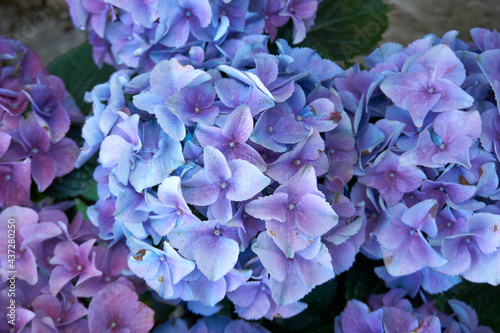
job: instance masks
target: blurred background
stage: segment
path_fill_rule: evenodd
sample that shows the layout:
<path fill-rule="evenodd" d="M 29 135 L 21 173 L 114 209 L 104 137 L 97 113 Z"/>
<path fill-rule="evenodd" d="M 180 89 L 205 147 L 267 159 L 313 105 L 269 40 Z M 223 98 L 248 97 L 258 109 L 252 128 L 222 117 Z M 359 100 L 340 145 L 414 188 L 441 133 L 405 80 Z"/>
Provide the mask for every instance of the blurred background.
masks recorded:
<path fill-rule="evenodd" d="M 489 29 L 500 28 L 500 0 L 383 0 L 393 7 L 390 17 L 390 23 L 389 28 L 383 36 L 383 42 L 389 41 L 400 43 L 404 45 L 429 33 L 433 33 L 439 36 L 450 30 L 457 30 L 461 32 L 459 38 L 468 42 L 470 38 L 468 31 L 475 26 Z M 0 0 L 0 34 L 18 39 L 32 48 L 40 55 L 45 65 L 49 64 L 54 58 L 81 44 L 86 41 L 86 32 L 74 29 L 64 0 Z"/>

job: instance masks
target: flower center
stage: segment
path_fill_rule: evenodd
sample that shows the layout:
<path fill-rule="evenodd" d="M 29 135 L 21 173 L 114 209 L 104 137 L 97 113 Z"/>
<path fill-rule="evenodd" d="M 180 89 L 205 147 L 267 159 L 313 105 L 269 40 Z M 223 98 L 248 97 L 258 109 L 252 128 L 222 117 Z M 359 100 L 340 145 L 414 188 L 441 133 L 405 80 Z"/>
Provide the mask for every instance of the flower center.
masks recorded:
<path fill-rule="evenodd" d="M 194 111 L 197 115 L 200 111 L 200 110 L 197 106 L 194 110 Z"/>
<path fill-rule="evenodd" d="M 392 171 L 389 175 L 390 178 L 394 178 L 395 177 L 395 173 L 393 172 Z"/>
<path fill-rule="evenodd" d="M 111 329 L 116 328 L 117 325 L 116 322 L 112 322 L 110 325 L 110 327 Z"/>
<path fill-rule="evenodd" d="M 262 285 L 261 288 L 262 291 L 265 291 L 266 290 L 266 286 Z"/>
<path fill-rule="evenodd" d="M 271 126 L 268 127 L 268 132 L 271 133 L 274 131 L 273 127 Z"/>
<path fill-rule="evenodd" d="M 422 130 L 422 127 L 417 127 L 416 130 L 419 134 Z"/>
<path fill-rule="evenodd" d="M 265 20 L 268 20 L 269 18 L 268 14 L 267 16 L 266 14 L 264 17 Z"/>
<path fill-rule="evenodd" d="M 451 222 L 447 222 L 446 226 L 449 227 L 453 226 L 452 225 L 452 223 Z"/>
<path fill-rule="evenodd" d="M 226 182 L 224 182 L 220 185 L 222 189 L 226 189 L 228 187 L 228 183 Z"/>
<path fill-rule="evenodd" d="M 299 121 L 302 121 L 303 119 L 303 118 L 300 114 L 299 117 L 298 115 L 296 119 Z"/>
<path fill-rule="evenodd" d="M 296 160 L 295 159 L 294 164 L 298 166 L 299 164 L 300 166 L 301 162 L 300 160 Z"/>
<path fill-rule="evenodd" d="M 191 11 L 189 11 L 189 10 L 185 12 L 185 16 L 189 18 L 192 14 Z"/>
<path fill-rule="evenodd" d="M 243 213 L 242 216 L 244 219 L 248 218 L 248 215 L 245 213 Z"/>
<path fill-rule="evenodd" d="M 288 208 L 289 208 L 290 211 L 293 211 L 295 208 L 296 207 L 295 204 L 289 204 Z"/>
<path fill-rule="evenodd" d="M 330 149 L 330 154 L 334 154 L 335 150 L 334 149 Z"/>
<path fill-rule="evenodd" d="M 199 163 L 199 159 L 197 157 L 194 161 L 195 163 Z"/>
<path fill-rule="evenodd" d="M 235 147 L 235 142 L 230 142 L 229 145 L 232 149 L 233 148 Z"/>
<path fill-rule="evenodd" d="M 12 176 L 9 174 L 5 176 L 5 179 L 8 181 L 12 179 Z"/>
<path fill-rule="evenodd" d="M 83 269 L 82 265 L 78 265 L 77 267 L 77 271 L 79 271 L 79 272 L 83 270 Z"/>
<path fill-rule="evenodd" d="M 465 238 L 465 242 L 468 243 L 472 242 L 471 241 L 471 239 L 472 238 L 469 237 Z"/>
<path fill-rule="evenodd" d="M 180 216 L 183 214 L 182 210 L 180 209 L 177 210 L 177 215 Z"/>
<path fill-rule="evenodd" d="M 221 235 L 221 231 L 218 229 L 216 229 L 214 233 L 216 236 L 220 236 Z"/>
<path fill-rule="evenodd" d="M 415 234 L 415 230 L 413 229 L 410 230 L 410 235 L 414 235 Z"/>
<path fill-rule="evenodd" d="M 438 190 L 443 192 L 444 191 L 444 187 L 442 186 L 441 186 L 438 188 L 440 189 Z"/>
<path fill-rule="evenodd" d="M 105 278 L 105 282 L 109 282 L 108 283 L 112 280 L 111 279 L 109 276 Z"/>
<path fill-rule="evenodd" d="M 56 319 L 57 324 L 58 323 L 60 323 L 62 319 L 59 317 Z"/>
<path fill-rule="evenodd" d="M 226 11 L 222 11 L 221 14 L 225 16 L 226 15 Z"/>
<path fill-rule="evenodd" d="M 32 154 L 37 154 L 39 151 L 39 149 L 37 148 L 33 148 L 32 150 Z"/>

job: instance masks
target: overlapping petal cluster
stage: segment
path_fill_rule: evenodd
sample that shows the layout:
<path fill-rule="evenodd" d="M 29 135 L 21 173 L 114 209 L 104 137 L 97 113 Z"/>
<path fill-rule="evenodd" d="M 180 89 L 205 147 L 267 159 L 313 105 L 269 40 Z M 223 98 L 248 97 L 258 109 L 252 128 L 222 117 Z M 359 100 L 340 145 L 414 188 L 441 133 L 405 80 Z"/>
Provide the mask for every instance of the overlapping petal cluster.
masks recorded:
<path fill-rule="evenodd" d="M 185 57 L 159 61 L 151 71 L 136 75 L 127 70 L 115 72 L 108 83 L 96 86 L 86 99 L 94 102 L 94 115 L 87 120 L 82 133 L 86 142 L 77 164 L 81 164 L 99 149 L 99 165 L 94 175 L 98 183 L 99 201 L 89 209 L 89 217 L 99 228 L 101 238 L 114 241 L 126 240 L 131 252 L 128 262 L 131 271 L 167 302 L 187 301 L 192 311 L 203 314 L 214 314 L 221 307 L 217 304 L 227 295 L 244 319 L 291 317 L 306 308 L 299 300 L 316 286 L 329 280 L 351 266 L 364 238 L 365 218 L 344 195 L 344 186 L 351 180 L 357 160 L 350 120 L 343 110 L 339 95 L 332 87 L 334 77 L 343 74 L 341 68 L 309 49 L 293 49 L 283 39 L 278 42 L 280 55 L 271 55 L 267 49 L 267 39 L 247 39 L 248 45 L 255 53 L 228 57 L 220 50 L 218 61 L 199 63 Z"/>
<path fill-rule="evenodd" d="M 304 40 L 307 30 L 313 25 L 319 1 L 315 0 L 217 0 L 213 1 L 203 0 L 133 0 L 129 1 L 119 0 L 67 0 L 73 22 L 79 28 L 89 30 L 89 40 L 93 47 L 93 56 L 97 64 L 107 63 L 119 68 L 133 68 L 150 69 L 159 61 L 183 55 L 192 57 L 201 63 L 208 60 L 213 60 L 215 54 L 222 50 L 225 55 L 231 55 L 233 46 L 240 43 L 245 39 L 260 39 L 265 32 L 273 41 L 277 35 L 277 30 L 291 21 L 293 25 L 293 42 L 298 43 Z M 209 54 L 204 54 L 205 49 Z"/>
<path fill-rule="evenodd" d="M 500 93 L 498 65 L 500 58 L 498 33 L 473 28 L 474 43 L 466 45 L 453 30 L 441 38 L 429 35 L 407 46 L 385 44 L 365 58 L 366 70 L 357 65 L 345 71 L 308 48 L 291 48 L 285 40 L 276 41 L 278 55 L 269 54 L 268 43 L 291 17 L 294 27 L 294 42 L 300 42 L 314 20 L 317 0 L 262 1 L 81 1 L 68 2 L 76 25 L 89 28 L 96 63 L 107 62 L 121 69 L 85 96 L 95 109 L 82 130 L 85 144 L 77 162 L 78 167 L 97 152 L 100 163 L 93 176 L 98 183 L 99 200 L 87 212 L 93 224 L 99 228 L 99 237 L 114 243 L 126 242 L 129 250 L 128 267 L 165 303 L 187 302 L 189 311 L 209 317 L 221 310 L 220 302 L 227 296 L 242 319 L 292 317 L 307 307 L 300 300 L 314 288 L 350 268 L 358 251 L 373 259 L 383 259 L 384 265 L 375 270 L 390 288 L 405 288 L 391 291 L 387 303 L 366 306 L 353 302 L 342 316 L 366 318 L 364 325 L 375 331 L 404 326 L 402 330 L 441 331 L 442 327 L 478 329 L 464 304 L 450 304 L 459 318 L 457 323 L 408 307 L 402 296 L 445 291 L 463 280 L 500 284 L 500 225 L 498 161 L 500 119 L 497 98 Z M 245 322 L 222 323 L 218 316 L 202 319 L 188 331 L 218 323 L 220 332 Z M 178 319 L 162 325 L 161 330 L 188 330 Z M 346 332 L 353 327 L 339 318 L 335 329 Z M 71 279 L 78 275 L 67 269 Z"/>
<path fill-rule="evenodd" d="M 469 305 L 457 300 L 450 300 L 448 303 L 454 313 L 450 317 L 437 309 L 433 300 L 429 300 L 418 308 L 414 308 L 408 299 L 404 298 L 408 291 L 401 289 L 393 289 L 385 294 L 370 296 L 367 304 L 354 300 L 349 301 L 343 312 L 335 319 L 335 333 L 342 333 L 371 332 L 375 333 L 390 332 L 417 332 L 421 333 L 462 332 L 493 333 L 493 329 L 483 326 L 479 326 L 476 312 Z"/>
<path fill-rule="evenodd" d="M 74 169 L 79 150 L 75 142 L 65 136 L 69 129 L 71 122 L 83 122 L 84 118 L 70 95 L 66 92 L 64 84 L 61 79 L 48 73 L 43 67 L 40 58 L 31 50 L 18 41 L 0 36 L 0 208 L 16 205 L 31 205 L 30 194 L 32 178 L 37 185 L 39 193 L 45 191 L 56 177 L 64 176 Z"/>
<path fill-rule="evenodd" d="M 361 251 L 373 259 L 383 259 L 386 265 L 376 269 L 377 275 L 386 281 L 388 286 L 406 288 L 413 297 L 421 289 L 431 293 L 441 292 L 460 282 L 462 278 L 478 283 L 500 284 L 500 243 L 498 193 L 499 188 L 497 147 L 499 112 L 497 99 L 500 56 L 497 43 L 498 33 L 476 28 L 471 31 L 475 43 L 468 45 L 458 39 L 456 30 L 449 32 L 441 38 L 430 35 L 414 42 L 405 48 L 394 43 L 385 44 L 364 59 L 369 69 L 363 70 L 356 66 L 346 71 L 346 76 L 337 78 L 334 85 L 339 92 L 356 134 L 356 149 L 359 162 L 353 170 L 358 179 L 351 192 L 351 200 L 359 207 L 364 207 L 367 220 L 366 238 Z"/>
<path fill-rule="evenodd" d="M 134 284 L 122 277 L 122 271 L 128 271 L 127 260 L 129 252 L 123 243 L 117 242 L 112 245 L 98 240 L 98 228 L 94 226 L 79 213 L 70 222 L 64 212 L 72 206 L 72 202 L 61 202 L 51 206 L 52 199 L 48 198 L 40 202 L 32 202 L 32 177 L 41 193 L 45 191 L 55 178 L 65 175 L 74 169 L 79 153 L 77 144 L 65 136 L 72 123 L 82 123 L 84 119 L 61 79 L 48 73 L 35 53 L 18 41 L 0 37 L 0 229 L 3 235 L 0 239 L 0 301 L 2 305 L 0 331 L 61 332 L 102 332 L 106 329 L 118 328 L 138 332 L 147 332 L 153 325 L 153 311 L 138 300 Z M 11 301 L 15 301 L 15 327 L 11 326 L 6 319 Z M 94 297 L 89 307 L 85 307 L 86 301 L 78 297 Z M 129 307 L 118 306 L 122 302 L 127 303 Z"/>
<path fill-rule="evenodd" d="M 80 213 L 70 222 L 63 211 L 64 205 L 37 207 L 38 211 L 31 208 L 16 206 L 8 207 L 0 213 L 0 230 L 7 235 L 10 225 L 15 225 L 15 238 L 2 237 L 0 244 L 2 252 L 0 256 L 0 299 L 3 307 L 0 313 L 4 319 L 9 310 L 7 306 L 15 299 L 16 315 L 15 330 L 20 331 L 24 329 L 39 332 L 51 331 L 58 332 L 112 332 L 114 328 L 139 332 L 148 332 L 153 326 L 153 311 L 143 303 L 139 302 L 135 286 L 121 274 L 128 271 L 127 260 L 129 253 L 127 248 L 121 241 L 112 245 L 98 240 L 98 229 L 87 220 L 83 220 Z M 0 330 L 7 332 L 13 327 L 4 320 L 0 324 Z M 17 278 L 14 289 L 8 289 L 13 275 Z M 80 297 L 93 297 L 87 309 L 85 300 Z M 15 244 L 15 250 L 8 252 L 9 244 Z M 8 239 L 16 239 L 10 243 Z"/>

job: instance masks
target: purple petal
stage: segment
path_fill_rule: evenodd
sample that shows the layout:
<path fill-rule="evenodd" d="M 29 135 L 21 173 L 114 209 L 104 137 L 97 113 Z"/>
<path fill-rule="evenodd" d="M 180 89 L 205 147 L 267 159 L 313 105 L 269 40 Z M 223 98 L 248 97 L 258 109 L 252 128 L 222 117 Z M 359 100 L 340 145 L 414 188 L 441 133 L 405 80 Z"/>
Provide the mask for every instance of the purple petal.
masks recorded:
<path fill-rule="evenodd" d="M 301 198 L 301 199 L 292 212 L 293 219 L 298 228 L 306 234 L 312 236 L 321 236 L 338 224 L 338 217 L 330 205 L 325 199 L 314 194 L 307 194 Z"/>
<path fill-rule="evenodd" d="M 204 147 L 204 163 L 205 167 L 204 169 L 207 179 L 211 182 L 223 182 L 231 178 L 231 171 L 223 154 L 218 150 L 210 146 Z"/>
<path fill-rule="evenodd" d="M 285 193 L 274 193 L 273 195 L 259 198 L 246 204 L 245 208 L 245 212 L 257 218 L 264 220 L 269 220 L 273 219 L 277 220 L 281 222 L 285 222 L 287 217 L 288 203 L 288 195 Z"/>
<path fill-rule="evenodd" d="M 198 267 L 203 274 L 210 280 L 217 281 L 229 272 L 235 265 L 237 261 L 239 253 L 239 245 L 234 240 L 220 236 L 212 235 L 200 238 L 197 242 L 197 245 L 194 249 L 193 254 Z"/>
<path fill-rule="evenodd" d="M 224 136 L 232 140 L 232 142 L 245 143 L 248 139 L 253 129 L 253 118 L 249 108 L 245 105 L 241 105 L 234 110 L 228 117 L 224 126 L 223 131 Z"/>
<path fill-rule="evenodd" d="M 244 160 L 234 160 L 228 163 L 233 177 L 228 181 L 228 191 L 226 195 L 227 199 L 234 201 L 243 201 L 251 198 L 265 188 L 271 182 L 270 178 L 266 177 L 257 167 Z"/>

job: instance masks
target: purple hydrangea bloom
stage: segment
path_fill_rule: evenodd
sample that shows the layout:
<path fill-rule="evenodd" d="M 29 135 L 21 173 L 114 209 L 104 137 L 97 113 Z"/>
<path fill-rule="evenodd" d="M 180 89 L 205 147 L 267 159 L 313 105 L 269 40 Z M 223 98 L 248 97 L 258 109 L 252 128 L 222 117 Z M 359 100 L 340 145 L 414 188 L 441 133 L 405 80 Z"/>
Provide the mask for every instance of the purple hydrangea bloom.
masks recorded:
<path fill-rule="evenodd" d="M 95 252 L 90 253 L 95 240 L 90 240 L 80 245 L 79 245 L 69 240 L 58 243 L 54 251 L 54 256 L 50 259 L 49 263 L 56 266 L 53 270 L 49 282 L 50 286 L 50 290 L 53 295 L 57 295 L 62 288 L 75 277 L 79 276 L 77 285 L 94 276 L 99 276 L 103 273 L 95 268 Z"/>
<path fill-rule="evenodd" d="M 181 281 L 186 276 L 193 271 L 195 267 L 194 263 L 181 257 L 172 247 L 169 243 L 164 242 L 163 247 L 163 251 L 143 242 L 130 237 L 132 253 L 128 260 L 128 266 L 132 272 L 146 281 L 147 285 L 157 292 L 161 297 L 166 298 L 172 297 L 175 292 L 175 285 Z"/>
<path fill-rule="evenodd" d="M 430 237 L 435 237 L 437 234 L 437 227 L 435 222 L 435 218 L 437 211 L 437 202 L 434 200 L 425 200 L 409 208 L 401 203 L 389 208 L 390 220 L 377 234 L 377 239 L 380 243 L 386 266 L 389 273 L 394 276 L 398 276 L 410 274 L 419 270 L 424 267 L 439 267 L 445 265 L 447 260 L 434 250 L 425 238 L 424 233 Z"/>
<path fill-rule="evenodd" d="M 198 220 L 192 213 L 185 201 L 182 195 L 180 178 L 173 176 L 165 179 L 160 185 L 158 189 L 158 199 L 152 196 L 148 197 L 149 206 L 155 215 L 151 216 L 151 225 L 158 235 L 164 236 L 175 227 L 185 223 L 190 223 Z"/>
<path fill-rule="evenodd" d="M 169 234 L 169 238 L 171 243 L 174 247 L 179 249 L 179 252 L 187 258 L 194 259 L 201 272 L 210 280 L 217 281 L 229 272 L 235 265 L 237 261 L 239 253 L 238 239 L 236 228 L 226 226 L 224 222 L 216 220 L 211 220 L 207 221 L 198 221 L 187 223 L 173 229 Z"/>
<path fill-rule="evenodd" d="M 29 208 L 17 206 L 12 206 L 2 211 L 0 215 L 0 229 L 8 236 L 9 225 L 13 223 L 8 223 L 9 219 L 13 219 L 15 222 L 15 244 L 17 247 L 14 260 L 16 269 L 18 270 L 17 278 L 24 280 L 33 286 L 37 282 L 38 276 L 37 272 L 36 259 L 31 248 L 23 243 L 27 238 L 24 233 L 24 229 L 32 225 L 36 225 L 38 221 L 38 216 L 36 212 Z M 7 237 L 3 237 L 0 243 L 0 248 L 4 251 L 0 255 L 1 270 L 5 272 L 9 266 L 8 258 L 12 260 L 12 257 L 8 255 L 9 242 Z"/>
<path fill-rule="evenodd" d="M 487 213 L 475 213 L 468 219 L 466 228 L 461 232 L 444 238 L 442 242 L 441 252 L 448 261 L 444 266 L 436 268 L 439 271 L 451 275 L 456 275 L 461 274 L 465 278 L 474 282 L 487 282 L 495 285 L 499 283 L 497 266 L 494 252 L 498 252 L 497 249 L 500 245 L 500 239 L 498 229 L 500 223 L 499 216 Z"/>
<path fill-rule="evenodd" d="M 268 233 L 287 257 L 293 258 L 295 252 L 303 250 L 313 242 L 314 238 L 323 235 L 337 224 L 338 216 L 326 201 L 323 194 L 317 190 L 316 177 L 314 170 L 311 166 L 305 166 L 295 175 L 275 190 L 273 195 L 260 198 L 247 204 L 244 211 L 257 218 L 265 220 Z"/>
<path fill-rule="evenodd" d="M 450 48 L 444 45 L 438 45 L 433 47 L 415 59 L 409 59 L 405 65 L 405 69 L 403 73 L 390 76 L 385 79 L 380 86 L 383 92 L 399 107 L 408 110 L 416 126 L 422 126 L 425 116 L 429 111 L 440 112 L 466 108 L 472 105 L 473 99 L 459 87 L 465 81 L 465 71 L 463 65 Z"/>
<path fill-rule="evenodd" d="M 392 206 L 398 203 L 405 193 L 412 192 L 421 186 L 423 181 L 426 177 L 425 172 L 414 166 L 403 166 L 400 161 L 400 157 L 390 151 L 386 151 L 377 158 L 372 166 L 366 167 L 366 176 L 359 178 L 360 183 L 378 190 L 388 205 Z"/>
<path fill-rule="evenodd" d="M 324 152 L 325 146 L 324 142 L 319 133 L 314 129 L 312 135 L 293 146 L 291 150 L 283 154 L 274 162 L 269 165 L 266 174 L 275 180 L 282 184 L 295 175 L 299 170 L 305 166 L 312 166 L 314 169 L 317 176 L 320 176 L 328 172 L 329 165 L 327 156 Z"/>
<path fill-rule="evenodd" d="M 235 109 L 227 118 L 224 127 L 221 129 L 200 124 L 196 128 L 195 134 L 202 147 L 211 146 L 217 149 L 224 154 L 229 161 L 239 159 L 247 161 L 259 168 L 262 172 L 266 170 L 266 164 L 258 152 L 246 143 L 249 138 L 253 128 L 253 120 L 250 110 L 245 104 Z"/>
<path fill-rule="evenodd" d="M 481 130 L 481 118 L 477 111 L 466 112 L 458 111 L 448 111 L 438 115 L 435 120 L 432 129 L 425 129 L 420 133 L 418 143 L 416 148 L 405 153 L 401 157 L 405 164 L 420 165 L 437 168 L 449 163 L 458 163 L 470 169 L 469 150 L 473 142 L 480 136 Z"/>
<path fill-rule="evenodd" d="M 158 28 L 156 37 L 163 45 L 171 47 L 180 47 L 184 45 L 188 39 L 190 33 L 197 37 L 201 37 L 201 29 L 206 27 L 210 24 L 212 15 L 212 9 L 208 0 L 197 1 L 183 0 L 170 0 L 164 2 L 160 1 L 158 7 L 158 12 L 160 19 L 160 25 Z"/>
<path fill-rule="evenodd" d="M 335 276 L 331 263 L 331 258 L 325 246 L 318 240 L 305 249 L 296 253 L 293 258 L 287 257 L 283 252 L 267 234 L 261 233 L 258 237 L 257 242 L 252 246 L 252 250 L 256 253 L 264 266 L 271 276 L 269 284 L 272 292 L 273 298 L 279 306 L 295 303 L 308 293 L 316 286 L 322 284 Z"/>
<path fill-rule="evenodd" d="M 109 285 L 95 296 L 90 303 L 88 313 L 90 332 L 111 332 L 119 330 L 122 331 L 147 332 L 154 326 L 154 311 L 150 309 L 147 305 L 139 301 L 132 284 L 124 278 L 122 278 Z"/>
<path fill-rule="evenodd" d="M 244 160 L 238 159 L 228 162 L 221 152 L 215 148 L 208 146 L 204 150 L 204 169 L 200 171 L 182 185 L 182 191 L 188 203 L 203 206 L 210 205 L 211 212 L 216 219 L 225 220 L 229 220 L 232 215 L 231 201 L 243 201 L 251 198 L 262 190 L 266 186 L 270 183 L 270 179 L 262 174 L 257 167 Z"/>
<path fill-rule="evenodd" d="M 79 319 L 87 314 L 87 310 L 83 304 L 77 302 L 72 304 L 68 301 L 61 302 L 58 298 L 50 294 L 41 294 L 32 301 L 32 305 L 36 315 L 31 325 L 32 331 L 48 331 L 52 329 L 56 331 L 63 330 L 67 331 L 73 329 L 78 329 L 84 332 L 88 332 L 88 324 L 86 319 Z"/>
<path fill-rule="evenodd" d="M 56 177 L 60 177 L 65 175 L 74 169 L 79 150 L 75 142 L 68 138 L 61 138 L 57 143 L 52 143 L 50 137 L 50 133 L 47 128 L 42 126 L 35 116 L 31 115 L 21 121 L 19 125 L 19 132 L 13 141 L 8 151 L 3 157 L 8 160 L 16 160 L 30 157 L 31 163 L 31 171 L 33 178 L 38 185 L 38 189 L 41 193 L 51 184 Z"/>

